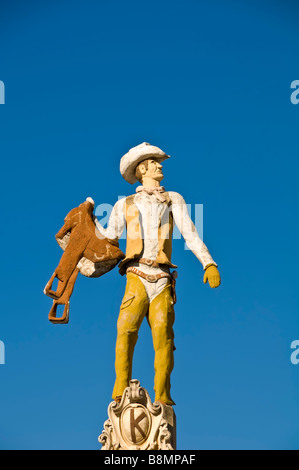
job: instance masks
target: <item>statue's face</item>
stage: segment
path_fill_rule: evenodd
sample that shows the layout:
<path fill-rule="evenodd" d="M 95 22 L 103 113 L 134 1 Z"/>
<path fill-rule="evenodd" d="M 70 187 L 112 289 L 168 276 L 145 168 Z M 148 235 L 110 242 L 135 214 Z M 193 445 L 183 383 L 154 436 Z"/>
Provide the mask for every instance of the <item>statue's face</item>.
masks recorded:
<path fill-rule="evenodd" d="M 155 160 L 153 159 L 148 159 L 147 161 L 146 159 L 147 165 L 147 167 L 141 163 L 140 166 L 140 170 L 143 176 L 144 177 L 148 177 L 157 181 L 161 181 L 164 177 L 162 170 L 162 165 Z"/>

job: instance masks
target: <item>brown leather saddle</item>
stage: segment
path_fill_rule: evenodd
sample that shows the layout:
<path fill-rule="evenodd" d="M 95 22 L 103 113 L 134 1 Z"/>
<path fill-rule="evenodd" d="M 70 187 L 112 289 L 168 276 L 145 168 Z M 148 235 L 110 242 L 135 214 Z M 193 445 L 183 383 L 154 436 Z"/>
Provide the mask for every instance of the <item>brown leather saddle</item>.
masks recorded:
<path fill-rule="evenodd" d="M 93 214 L 94 204 L 91 198 L 87 198 L 87 200 L 69 212 L 64 220 L 64 225 L 55 236 L 58 243 L 64 251 L 58 265 L 46 286 L 43 293 L 54 299 L 52 307 L 49 313 L 49 320 L 53 323 L 68 323 L 69 319 L 69 312 L 70 300 L 79 271 L 83 276 L 91 277 L 99 277 L 114 268 L 125 256 L 123 252 L 119 249 L 119 245 L 117 241 L 108 239 L 103 236 L 96 227 Z M 65 305 L 62 317 L 57 317 L 57 309 L 58 305 Z M 56 290 L 51 289 L 55 278 L 59 281 Z"/>

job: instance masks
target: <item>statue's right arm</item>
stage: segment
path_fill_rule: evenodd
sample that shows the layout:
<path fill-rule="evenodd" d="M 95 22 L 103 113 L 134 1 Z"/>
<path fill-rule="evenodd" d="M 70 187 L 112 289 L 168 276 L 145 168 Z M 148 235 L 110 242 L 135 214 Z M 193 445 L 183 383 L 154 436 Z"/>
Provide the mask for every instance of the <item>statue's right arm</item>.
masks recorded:
<path fill-rule="evenodd" d="M 126 198 L 122 198 L 117 201 L 112 210 L 107 228 L 103 227 L 95 216 L 95 223 L 98 230 L 107 238 L 115 240 L 118 240 L 121 236 L 124 230 L 126 222 L 125 219 L 125 202 Z"/>

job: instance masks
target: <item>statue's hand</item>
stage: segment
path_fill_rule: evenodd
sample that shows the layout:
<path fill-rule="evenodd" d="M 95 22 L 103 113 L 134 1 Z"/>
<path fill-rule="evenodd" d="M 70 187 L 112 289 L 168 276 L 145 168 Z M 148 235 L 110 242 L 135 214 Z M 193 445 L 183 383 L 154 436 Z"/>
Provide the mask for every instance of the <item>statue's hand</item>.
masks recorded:
<path fill-rule="evenodd" d="M 205 271 L 203 282 L 206 284 L 207 281 L 209 281 L 209 284 L 211 288 L 216 288 L 220 286 L 221 280 L 220 274 L 216 266 L 212 265 L 208 267 L 207 267 Z"/>

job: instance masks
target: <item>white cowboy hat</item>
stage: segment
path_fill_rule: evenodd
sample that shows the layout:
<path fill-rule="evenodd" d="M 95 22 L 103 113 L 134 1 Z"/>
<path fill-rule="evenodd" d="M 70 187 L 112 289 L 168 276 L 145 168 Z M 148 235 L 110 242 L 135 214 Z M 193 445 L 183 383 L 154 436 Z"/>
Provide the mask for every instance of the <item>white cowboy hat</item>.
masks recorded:
<path fill-rule="evenodd" d="M 170 156 L 164 153 L 160 148 L 153 146 L 145 142 L 141 144 L 130 149 L 128 153 L 123 156 L 120 161 L 120 170 L 121 174 L 125 180 L 131 184 L 133 184 L 138 181 L 135 175 L 136 168 L 138 164 L 147 159 L 152 158 L 156 160 L 160 163 L 166 159 L 170 158 Z"/>

